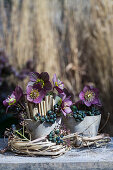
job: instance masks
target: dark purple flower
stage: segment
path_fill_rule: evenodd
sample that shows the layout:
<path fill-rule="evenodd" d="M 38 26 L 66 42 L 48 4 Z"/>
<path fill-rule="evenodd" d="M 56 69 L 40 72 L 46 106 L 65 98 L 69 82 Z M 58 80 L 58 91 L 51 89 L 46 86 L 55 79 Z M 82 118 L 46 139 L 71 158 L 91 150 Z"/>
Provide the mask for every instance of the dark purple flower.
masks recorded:
<path fill-rule="evenodd" d="M 53 78 L 52 81 L 53 79 L 54 88 L 56 88 L 56 89 L 59 93 L 63 93 L 64 86 L 63 82 L 58 79 L 57 80 L 56 74 L 54 74 Z"/>
<path fill-rule="evenodd" d="M 49 76 L 47 72 L 43 72 L 40 74 L 37 72 L 31 72 L 30 75 L 30 83 L 28 83 L 28 85 L 33 82 L 33 87 L 36 88 L 40 89 L 40 88 L 45 91 L 48 91 L 52 89 L 52 86 L 50 81 L 49 80 Z"/>
<path fill-rule="evenodd" d="M 66 98 L 66 95 L 64 94 L 62 94 L 62 99 L 61 106 L 61 110 L 65 117 L 67 113 L 68 114 L 72 112 L 71 108 L 69 107 L 72 105 L 72 101 L 70 100 L 70 96 Z"/>
<path fill-rule="evenodd" d="M 83 90 L 83 91 L 80 92 L 79 96 L 80 100 L 84 102 L 85 105 L 89 107 L 90 106 L 93 104 L 96 105 L 101 106 L 101 103 L 98 97 L 99 97 L 99 90 L 98 89 L 91 86 L 85 86 Z"/>
<path fill-rule="evenodd" d="M 18 79 L 22 81 L 23 80 L 29 75 L 29 70 L 25 69 L 21 70 L 21 71 L 16 73 L 15 75 Z"/>
<path fill-rule="evenodd" d="M 30 72 L 35 70 L 35 62 L 34 64 L 33 60 L 28 60 L 26 63 L 26 69 L 30 71 Z"/>
<path fill-rule="evenodd" d="M 15 92 L 14 90 L 13 92 L 10 97 L 9 95 L 8 98 L 5 100 L 3 102 L 4 105 L 9 107 L 17 103 L 23 95 L 23 93 L 22 89 L 18 86 L 15 88 Z"/>
<path fill-rule="evenodd" d="M 46 93 L 44 90 L 42 90 L 38 91 L 40 90 L 36 88 L 32 88 L 34 87 L 29 85 L 27 87 L 27 100 L 34 103 L 40 103 L 44 97 Z"/>
<path fill-rule="evenodd" d="M 28 76 L 30 72 L 34 70 L 34 65 L 33 60 L 29 60 L 25 63 L 27 64 L 23 67 L 24 68 L 19 71 L 14 72 L 16 77 L 20 80 L 22 81 L 23 80 Z"/>

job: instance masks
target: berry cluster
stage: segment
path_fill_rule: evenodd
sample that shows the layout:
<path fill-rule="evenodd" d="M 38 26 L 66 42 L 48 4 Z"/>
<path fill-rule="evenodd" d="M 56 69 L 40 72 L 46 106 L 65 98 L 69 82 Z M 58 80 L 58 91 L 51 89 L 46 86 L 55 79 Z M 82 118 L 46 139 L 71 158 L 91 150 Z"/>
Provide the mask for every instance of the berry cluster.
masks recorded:
<path fill-rule="evenodd" d="M 56 120 L 57 117 L 61 116 L 60 107 L 57 103 L 56 105 L 55 103 L 54 108 L 53 110 L 49 110 L 46 115 L 47 116 L 41 116 L 40 113 L 37 113 L 34 117 L 34 119 L 37 120 L 35 121 L 40 120 L 41 123 L 45 122 L 52 123 L 53 124 Z"/>
<path fill-rule="evenodd" d="M 101 111 L 96 107 L 92 107 L 92 110 L 91 111 L 93 115 L 100 115 L 101 113 Z"/>
<path fill-rule="evenodd" d="M 100 110 L 99 109 L 95 107 L 91 107 L 91 109 L 89 110 L 78 110 L 78 109 L 74 104 L 71 108 L 72 110 L 72 114 L 76 121 L 78 122 L 83 121 L 85 116 L 95 116 L 101 114 Z"/>
<path fill-rule="evenodd" d="M 85 111 L 79 110 L 77 108 L 74 104 L 71 108 L 73 112 L 73 114 L 72 114 L 76 121 L 78 122 L 83 121 L 84 117 L 86 116 Z"/>
<path fill-rule="evenodd" d="M 57 144 L 57 145 L 64 144 L 65 144 L 65 140 L 64 142 L 63 137 L 69 134 L 69 131 L 67 131 L 64 129 L 60 129 L 56 127 L 54 130 L 55 131 L 51 131 L 47 138 L 48 138 L 48 140 Z"/>
<path fill-rule="evenodd" d="M 51 131 L 49 135 L 48 136 L 48 140 L 53 142 L 57 144 L 59 144 L 63 143 L 62 137 L 63 139 L 63 134 L 60 134 L 60 130 L 58 129 L 54 130 L 56 131 Z"/>
<path fill-rule="evenodd" d="M 76 112 L 77 113 L 73 112 L 73 116 L 77 122 L 83 121 L 85 116 L 86 116 L 85 112 L 81 110 L 78 111 Z"/>

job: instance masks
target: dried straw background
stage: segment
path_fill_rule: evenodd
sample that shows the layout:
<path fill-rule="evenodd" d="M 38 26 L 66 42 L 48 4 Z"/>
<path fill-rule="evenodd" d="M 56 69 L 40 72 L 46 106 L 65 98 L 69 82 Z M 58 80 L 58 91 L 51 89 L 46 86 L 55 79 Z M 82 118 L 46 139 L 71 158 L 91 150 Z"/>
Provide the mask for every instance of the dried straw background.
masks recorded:
<path fill-rule="evenodd" d="M 90 83 L 95 85 L 100 89 L 100 93 L 104 108 L 105 113 L 103 113 L 103 124 L 107 116 L 108 110 L 111 114 L 109 122 L 104 130 L 104 131 L 109 132 L 113 134 L 112 130 L 113 128 L 113 108 L 112 104 L 113 98 L 113 87 L 112 89 L 113 81 L 113 13 L 113 4 L 112 0 L 42 0 L 9 0 L 0 0 L 0 48 L 4 48 L 6 52 L 14 66 L 20 69 L 25 62 L 32 57 L 37 66 L 37 71 L 47 71 L 52 76 L 55 72 L 65 83 L 70 92 L 73 92 L 75 100 L 77 100 L 77 96 L 84 84 Z"/>

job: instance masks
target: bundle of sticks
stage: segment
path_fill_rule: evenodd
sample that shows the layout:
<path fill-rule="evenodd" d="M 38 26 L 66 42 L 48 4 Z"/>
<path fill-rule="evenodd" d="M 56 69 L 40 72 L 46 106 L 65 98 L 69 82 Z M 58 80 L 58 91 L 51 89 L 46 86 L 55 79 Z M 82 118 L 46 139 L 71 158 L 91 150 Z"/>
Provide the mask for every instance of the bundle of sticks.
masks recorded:
<path fill-rule="evenodd" d="M 29 102 L 26 100 L 25 101 L 25 106 L 27 114 L 28 119 L 32 119 L 37 113 L 40 113 L 41 116 L 46 116 L 47 112 L 48 111 L 52 109 L 53 109 L 53 108 L 57 101 L 55 101 L 55 97 L 52 95 L 47 95 L 49 96 L 45 96 L 45 99 L 39 103 L 38 104 L 34 104 Z"/>
<path fill-rule="evenodd" d="M 53 143 L 47 140 L 45 137 L 36 139 L 37 140 L 29 141 L 30 142 L 21 139 L 16 136 L 15 137 L 10 140 L 9 140 L 8 144 L 11 150 L 11 151 L 21 154 L 26 154 L 32 156 L 36 155 L 36 156 L 40 155 L 45 156 L 59 156 L 63 154 L 68 150 L 69 150 L 69 148 L 65 146 L 61 145 L 56 145 L 56 143 Z"/>
<path fill-rule="evenodd" d="M 100 134 L 96 136 L 92 137 L 90 137 L 82 136 L 76 133 L 72 133 L 74 134 L 70 134 L 66 136 L 64 136 L 63 140 L 70 139 L 70 145 L 76 148 L 89 147 L 89 146 L 100 147 L 105 145 L 111 141 L 111 139 L 108 134 Z"/>
<path fill-rule="evenodd" d="M 111 141 L 110 137 L 105 134 L 101 134 L 97 136 L 93 137 L 83 137 L 77 134 L 78 133 L 75 133 L 64 136 L 63 139 L 65 141 L 70 140 L 70 146 L 61 144 L 60 145 L 56 145 L 56 143 L 51 142 L 45 137 L 39 138 L 32 141 L 27 141 L 23 140 L 17 136 L 15 136 L 9 140 L 8 145 L 9 143 L 10 148 L 13 152 L 30 155 L 32 156 L 34 155 L 38 155 L 47 156 L 45 155 L 52 156 L 59 156 L 63 154 L 69 150 L 74 147 L 75 148 L 87 147 L 91 146 L 100 147 L 104 145 L 105 145 Z"/>

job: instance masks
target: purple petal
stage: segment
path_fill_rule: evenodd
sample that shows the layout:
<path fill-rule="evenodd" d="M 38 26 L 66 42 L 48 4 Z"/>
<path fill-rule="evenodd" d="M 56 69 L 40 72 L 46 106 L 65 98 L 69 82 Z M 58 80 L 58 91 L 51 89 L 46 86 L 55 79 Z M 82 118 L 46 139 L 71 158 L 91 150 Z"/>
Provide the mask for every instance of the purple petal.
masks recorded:
<path fill-rule="evenodd" d="M 63 91 L 63 93 L 60 93 L 60 96 L 62 99 L 63 102 L 66 98 L 66 95 Z"/>
<path fill-rule="evenodd" d="M 4 100 L 3 103 L 4 106 L 8 106 L 8 102 L 7 104 L 6 100 Z"/>
<path fill-rule="evenodd" d="M 48 82 L 45 82 L 44 89 L 47 90 L 51 90 L 52 89 L 52 85 L 50 81 L 46 81 Z"/>
<path fill-rule="evenodd" d="M 29 96 L 31 95 L 27 95 L 27 100 L 31 102 L 33 102 L 33 99 Z"/>
<path fill-rule="evenodd" d="M 42 100 L 44 96 L 39 96 L 38 98 L 33 100 L 33 103 L 40 103 Z"/>
<path fill-rule="evenodd" d="M 89 107 L 90 105 L 91 107 L 91 102 L 85 101 L 84 100 L 84 104 Z"/>
<path fill-rule="evenodd" d="M 19 101 L 22 96 L 23 96 L 23 92 L 21 88 L 22 87 L 17 86 L 14 92 L 12 93 L 14 94 L 17 101 Z"/>
<path fill-rule="evenodd" d="M 28 82 L 27 86 L 33 86 L 34 84 L 35 83 L 31 81 L 29 82 Z"/>
<path fill-rule="evenodd" d="M 49 74 L 47 72 L 43 72 L 40 74 L 40 78 L 43 80 L 45 81 L 43 82 L 49 81 Z"/>
<path fill-rule="evenodd" d="M 90 85 L 88 86 L 90 90 L 94 89 L 94 86 Z"/>
<path fill-rule="evenodd" d="M 63 89 L 64 87 L 64 83 L 62 81 L 61 82 L 59 78 L 57 81 L 59 88 Z"/>
<path fill-rule="evenodd" d="M 82 90 L 79 95 L 80 100 L 84 100 L 84 92 Z"/>
<path fill-rule="evenodd" d="M 99 103 L 97 105 L 100 107 L 102 107 L 102 104 L 100 100 L 99 99 Z"/>
<path fill-rule="evenodd" d="M 53 87 L 57 89 L 56 90 L 59 92 L 57 93 L 63 93 L 63 90 L 61 89 L 57 86 Z"/>
<path fill-rule="evenodd" d="M 65 97 L 64 101 L 67 102 L 68 100 L 71 101 L 71 98 L 70 100 L 71 96 L 66 97 L 66 94 L 64 92 L 63 94 Z"/>
<path fill-rule="evenodd" d="M 41 90 L 43 91 L 40 91 L 39 96 L 35 99 L 32 101 L 35 103 L 40 103 L 45 96 L 46 95 L 45 91 Z"/>
<path fill-rule="evenodd" d="M 64 112 L 68 114 L 72 112 L 71 108 L 70 107 L 66 107 L 64 110 Z"/>
<path fill-rule="evenodd" d="M 61 110 L 64 116 L 66 116 L 66 112 L 62 111 L 64 110 L 62 108 Z"/>
<path fill-rule="evenodd" d="M 62 83 L 58 85 L 60 89 L 62 89 L 63 91 L 64 87 L 64 84 Z"/>
<path fill-rule="evenodd" d="M 42 87 L 42 85 L 40 81 L 38 84 L 34 84 L 33 87 L 34 89 L 38 89 L 38 91 L 41 91 Z"/>
<path fill-rule="evenodd" d="M 89 86 L 85 86 L 83 89 L 83 92 L 85 92 L 91 89 L 90 88 Z"/>
<path fill-rule="evenodd" d="M 26 89 L 28 95 L 29 94 L 30 94 L 33 88 L 32 86 L 27 86 L 27 91 Z"/>
<path fill-rule="evenodd" d="M 103 106 L 102 105 L 99 99 L 98 98 L 94 99 L 95 100 L 91 103 L 99 106 Z"/>
<path fill-rule="evenodd" d="M 15 93 L 13 92 L 10 97 L 11 98 L 15 98 Z"/>
<path fill-rule="evenodd" d="M 97 98 L 93 100 L 92 103 L 93 104 L 98 104 L 99 102 L 99 100 Z"/>
<path fill-rule="evenodd" d="M 55 73 L 53 76 L 53 79 L 52 79 L 54 86 L 56 81 L 57 83 L 57 78 Z"/>
<path fill-rule="evenodd" d="M 72 101 L 68 99 L 65 100 L 66 105 L 71 106 L 72 105 Z"/>
<path fill-rule="evenodd" d="M 39 77 L 39 73 L 37 72 L 32 72 L 29 74 L 30 80 L 31 81 L 35 82 L 38 78 Z"/>
<path fill-rule="evenodd" d="M 96 96 L 100 95 L 99 94 L 99 90 L 96 88 L 94 88 L 92 89 Z"/>

